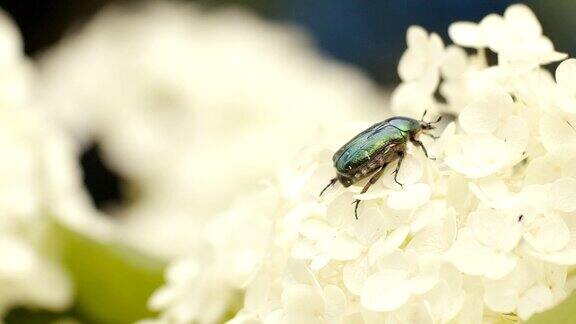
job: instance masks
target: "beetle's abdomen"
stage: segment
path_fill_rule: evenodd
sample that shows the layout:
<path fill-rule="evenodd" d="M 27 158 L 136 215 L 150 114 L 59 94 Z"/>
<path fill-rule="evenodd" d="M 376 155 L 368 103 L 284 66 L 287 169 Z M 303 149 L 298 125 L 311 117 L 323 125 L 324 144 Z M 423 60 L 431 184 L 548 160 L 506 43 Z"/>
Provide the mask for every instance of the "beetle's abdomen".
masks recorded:
<path fill-rule="evenodd" d="M 333 158 L 335 167 L 338 173 L 345 174 L 352 174 L 359 169 L 370 164 L 370 161 L 383 152 L 388 146 L 406 142 L 408 134 L 395 127 L 382 122 L 374 125 L 358 135 L 344 145 L 341 149 L 337 151 Z"/>

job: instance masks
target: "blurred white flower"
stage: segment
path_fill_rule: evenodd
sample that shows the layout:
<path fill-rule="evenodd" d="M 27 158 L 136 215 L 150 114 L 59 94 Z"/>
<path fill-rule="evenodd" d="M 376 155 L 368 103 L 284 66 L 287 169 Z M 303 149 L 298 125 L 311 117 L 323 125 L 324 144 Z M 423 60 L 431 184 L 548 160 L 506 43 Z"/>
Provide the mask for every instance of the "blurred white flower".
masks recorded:
<path fill-rule="evenodd" d="M 439 79 L 438 69 L 442 63 L 444 51 L 444 45 L 442 40 L 437 34 L 433 33 L 429 35 L 422 27 L 416 26 L 411 26 L 407 32 L 407 49 L 401 57 L 398 67 L 398 73 L 401 79 L 405 82 L 426 79 L 432 82 L 431 88 L 435 88 Z"/>
<path fill-rule="evenodd" d="M 61 148 L 61 135 L 39 116 L 28 109 L 33 72 L 29 61 L 25 58 L 19 33 L 15 24 L 0 10 L 0 200 L 0 287 L 0 317 L 4 316 L 7 311 L 16 306 L 37 307 L 56 311 L 65 309 L 70 304 L 72 296 L 72 287 L 63 270 L 53 258 L 53 252 L 46 245 L 50 214 L 56 207 L 56 201 L 62 198 L 61 183 L 50 177 L 55 171 L 50 161 L 56 157 L 50 153 Z M 73 160 L 72 152 L 66 151 L 66 158 Z M 69 172 L 60 165 L 58 171 Z M 70 196 L 70 201 L 76 200 Z"/>
<path fill-rule="evenodd" d="M 398 74 L 403 82 L 394 92 L 391 98 L 393 108 L 395 113 L 402 111 L 403 114 L 410 116 L 420 116 L 426 107 L 432 109 L 431 105 L 434 92 L 438 85 L 440 78 L 440 68 L 443 62 L 444 56 L 444 45 L 442 40 L 437 34 L 433 33 L 429 35 L 424 29 L 418 26 L 411 26 L 407 32 L 407 42 L 408 48 L 401 58 L 398 67 Z M 415 92 L 420 92 L 421 96 L 411 96 Z"/>
<path fill-rule="evenodd" d="M 546 64 L 566 58 L 566 54 L 555 51 L 552 42 L 542 34 L 542 28 L 535 15 L 526 5 L 516 4 L 507 8 L 503 16 L 491 14 L 482 19 L 480 23 L 458 22 L 451 25 L 448 31 L 451 38 L 456 44 L 467 47 L 482 48 L 486 47 L 499 54 L 500 64 L 517 63 L 528 64 L 534 66 L 541 64 Z"/>
<path fill-rule="evenodd" d="M 430 46 L 434 37 L 416 27 L 409 32 L 409 48 L 399 69 L 404 83 L 397 88 L 408 101 L 391 100 L 394 112 L 411 115 L 426 108 L 412 104 L 428 102 L 439 111 L 458 112 L 457 121 L 448 125 L 436 142 L 422 138 L 436 162 L 426 159 L 419 148 L 408 146 L 408 154 L 398 176 L 404 185 L 401 189 L 393 180 L 394 163 L 388 166 L 381 178 L 365 194 L 358 194 L 365 181 L 346 188 L 336 185 L 319 199 L 317 195 L 333 174 L 329 152 L 305 153 L 295 168 L 276 181 L 278 209 L 259 216 L 251 214 L 256 225 L 265 219 L 273 224 L 266 232 L 268 243 L 264 255 L 260 246 L 248 253 L 242 244 L 240 249 L 244 255 L 260 255 L 259 262 L 253 264 L 252 276 L 246 276 L 245 268 L 234 272 L 250 279 L 244 293 L 244 306 L 230 323 L 479 323 L 503 320 L 523 321 L 563 300 L 569 290 L 567 282 L 568 269 L 576 264 L 576 204 L 576 181 L 573 166 L 576 156 L 575 134 L 570 83 L 572 60 L 561 63 L 556 78 L 557 84 L 540 65 L 560 56 L 540 49 L 525 52 L 525 58 L 516 55 L 542 41 L 540 26 L 527 7 L 516 5 L 506 11 L 504 18 L 492 15 L 485 19 L 499 19 L 509 44 L 488 44 L 501 36 L 495 28 L 487 35 L 476 35 L 474 39 L 460 40 L 459 27 L 480 33 L 476 25 L 456 25 L 450 32 L 457 43 L 478 47 L 491 46 L 507 59 L 488 67 L 482 51 L 469 56 L 454 47 L 443 49 L 445 58 L 450 50 L 466 67 L 454 68 L 455 72 L 435 59 L 442 46 Z M 441 103 L 432 95 L 437 89 L 421 93 L 411 84 L 420 77 L 435 74 L 427 69 L 439 69 L 446 75 L 437 86 L 449 81 L 454 89 L 468 89 L 457 107 Z M 354 220 L 354 199 L 362 200 L 358 220 Z M 531 69 L 510 67 L 525 60 L 536 67 Z M 168 284 L 168 289 L 190 290 L 190 285 Z M 415 51 L 413 41 L 417 37 L 422 43 L 423 53 Z M 225 259 L 237 253 L 230 245 L 221 257 Z M 171 304 L 185 303 L 197 305 L 192 299 L 181 298 Z M 164 314 L 170 314 L 172 307 L 164 306 Z M 418 69 L 420 61 L 430 64 Z M 242 213 L 242 207 L 229 211 Z"/>
<path fill-rule="evenodd" d="M 163 2 L 125 8 L 108 8 L 79 33 L 70 37 L 42 58 L 42 102 L 49 107 L 49 115 L 74 134 L 80 143 L 97 142 L 102 149 L 106 163 L 128 181 L 139 195 L 131 204 L 116 211 L 126 224 L 123 237 L 161 257 L 171 257 L 188 253 L 192 246 L 198 246 L 199 229 L 205 221 L 227 207 L 237 193 L 255 189 L 259 180 L 270 176 L 278 166 L 292 159 L 304 142 L 314 146 L 320 135 L 347 120 L 362 120 L 383 115 L 382 101 L 374 86 L 356 70 L 327 60 L 316 54 L 307 38 L 294 28 L 270 24 L 246 12 L 234 9 L 205 12 L 189 5 Z"/>

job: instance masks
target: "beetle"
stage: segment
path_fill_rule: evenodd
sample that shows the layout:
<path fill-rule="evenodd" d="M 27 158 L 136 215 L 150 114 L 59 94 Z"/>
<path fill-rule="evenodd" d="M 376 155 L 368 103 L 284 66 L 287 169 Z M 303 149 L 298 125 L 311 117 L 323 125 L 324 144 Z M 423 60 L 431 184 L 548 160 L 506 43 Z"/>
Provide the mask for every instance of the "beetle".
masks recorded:
<path fill-rule="evenodd" d="M 435 124 L 441 120 L 441 115 L 436 121 L 430 122 L 423 121 L 427 111 L 424 111 L 422 118 L 418 120 L 412 118 L 398 116 L 389 118 L 373 125 L 357 135 L 344 145 L 334 154 L 332 159 L 336 170 L 336 175 L 320 193 L 319 197 L 330 187 L 338 181 L 346 188 L 366 178 L 371 177 L 361 191 L 361 194 L 366 192 L 382 175 L 387 165 L 393 162 L 398 161 L 394 174 L 394 181 L 401 186 L 397 179 L 398 173 L 407 150 L 407 143 L 409 142 L 421 148 L 427 158 L 434 159 L 429 157 L 426 148 L 419 139 L 419 135 L 424 134 L 435 139 L 438 138 L 427 131 L 435 129 Z M 360 200 L 356 199 L 353 203 L 355 207 L 355 218 L 358 219 L 357 212 Z"/>

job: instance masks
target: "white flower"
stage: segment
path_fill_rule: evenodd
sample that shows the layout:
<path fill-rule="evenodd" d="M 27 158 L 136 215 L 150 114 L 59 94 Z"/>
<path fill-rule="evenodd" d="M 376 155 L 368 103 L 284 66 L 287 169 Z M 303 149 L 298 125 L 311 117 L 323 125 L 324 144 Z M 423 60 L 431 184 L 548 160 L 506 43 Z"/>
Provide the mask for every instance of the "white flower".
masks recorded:
<path fill-rule="evenodd" d="M 488 92 L 464 108 L 459 117 L 459 122 L 466 135 L 455 135 L 448 139 L 445 147 L 446 163 L 455 170 L 469 177 L 477 178 L 487 176 L 499 171 L 503 168 L 513 165 L 522 159 L 528 142 L 528 126 L 526 120 L 513 114 L 516 109 L 520 109 L 513 101 L 509 95 L 500 91 L 494 90 Z"/>
<path fill-rule="evenodd" d="M 412 81 L 423 79 L 431 79 L 438 83 L 438 70 L 442 62 L 444 51 L 444 45 L 442 40 L 437 34 L 433 33 L 429 35 L 424 29 L 418 26 L 411 26 L 407 32 L 407 42 L 408 48 L 401 57 L 398 67 L 398 73 L 403 82 Z M 431 88 L 435 88 L 438 84 L 434 84 Z M 432 73 L 432 77 L 427 75 Z"/>
<path fill-rule="evenodd" d="M 452 24 L 448 30 L 451 38 L 456 44 L 467 47 L 483 48 L 487 47 L 500 55 L 499 59 L 501 63 L 512 62 L 519 62 L 531 64 L 545 64 L 564 59 L 567 55 L 555 51 L 553 45 L 549 39 L 542 35 L 542 28 L 534 14 L 528 7 L 522 4 L 515 4 L 506 9 L 503 16 L 492 14 L 488 15 L 478 24 L 467 22 L 460 22 Z"/>

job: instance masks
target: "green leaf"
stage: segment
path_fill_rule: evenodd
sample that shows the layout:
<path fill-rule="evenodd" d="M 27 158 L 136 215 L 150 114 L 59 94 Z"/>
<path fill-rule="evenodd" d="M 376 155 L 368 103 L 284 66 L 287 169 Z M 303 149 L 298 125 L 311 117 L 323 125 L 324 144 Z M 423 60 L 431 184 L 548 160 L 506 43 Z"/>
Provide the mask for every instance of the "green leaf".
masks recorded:
<path fill-rule="evenodd" d="M 100 242 L 78 233 L 62 225 L 54 225 L 54 230 L 60 246 L 62 261 L 69 272 L 75 285 L 75 304 L 73 312 L 81 318 L 93 323 L 111 324 L 122 323 L 129 323 L 155 315 L 147 309 L 147 301 L 153 291 L 163 283 L 163 270 L 165 265 L 161 262 L 141 254 L 127 246 L 117 243 L 108 243 Z"/>
<path fill-rule="evenodd" d="M 558 305 L 551 309 L 542 313 L 536 314 L 529 319 L 526 323 L 529 324 L 553 324 L 570 323 L 574 323 L 576 318 L 576 294 L 572 293 L 568 298 Z"/>

